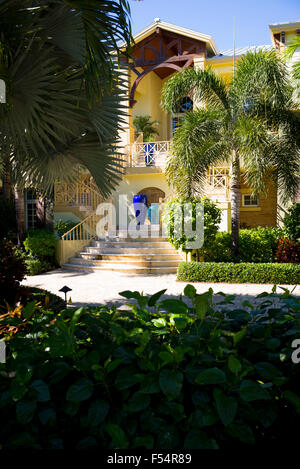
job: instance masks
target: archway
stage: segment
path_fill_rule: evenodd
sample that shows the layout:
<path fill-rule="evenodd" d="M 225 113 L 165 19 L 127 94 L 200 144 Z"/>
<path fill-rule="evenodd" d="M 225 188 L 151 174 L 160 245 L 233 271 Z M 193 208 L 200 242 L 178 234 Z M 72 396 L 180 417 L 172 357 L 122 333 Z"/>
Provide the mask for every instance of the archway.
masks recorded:
<path fill-rule="evenodd" d="M 151 204 L 155 203 L 159 203 L 160 199 L 164 199 L 165 197 L 165 192 L 160 189 L 156 187 L 147 187 L 149 188 L 145 188 L 138 192 L 138 195 L 143 194 L 144 194 L 147 196 L 147 200 L 148 202 L 147 204 L 148 208 Z"/>

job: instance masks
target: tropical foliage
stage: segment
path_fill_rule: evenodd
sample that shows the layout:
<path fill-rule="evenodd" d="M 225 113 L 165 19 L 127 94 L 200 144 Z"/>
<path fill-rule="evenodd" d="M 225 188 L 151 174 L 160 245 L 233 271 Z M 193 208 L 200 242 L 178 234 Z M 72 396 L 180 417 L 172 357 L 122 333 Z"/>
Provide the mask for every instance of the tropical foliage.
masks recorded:
<path fill-rule="evenodd" d="M 281 199 L 285 200 L 295 196 L 299 183 L 299 164 L 300 160 L 299 141 L 299 119 L 293 111 L 292 93 L 289 83 L 286 65 L 275 52 L 257 51 L 245 54 L 238 63 L 233 81 L 229 86 L 210 69 L 204 70 L 189 69 L 173 75 L 166 83 L 162 92 L 163 107 L 168 111 L 176 112 L 183 97 L 192 94 L 194 102 L 200 105 L 185 114 L 181 125 L 177 128 L 173 141 L 173 156 L 167 165 L 167 176 L 170 183 L 174 185 L 180 195 L 189 197 L 202 191 L 208 167 L 228 162 L 231 166 L 231 198 L 233 251 L 237 255 L 238 250 L 238 237 L 241 190 L 241 165 L 244 170 L 243 176 L 245 181 L 256 194 L 266 190 L 268 180 L 272 178 L 276 181 Z M 200 104 L 205 101 L 205 108 Z"/>
<path fill-rule="evenodd" d="M 102 194 L 106 196 L 120 179 L 120 161 L 117 148 L 120 120 L 125 113 L 124 97 L 125 83 L 117 69 L 120 49 L 118 45 L 120 40 L 128 45 L 131 38 L 129 18 L 129 3 L 125 0 L 88 1 L 30 0 L 5 0 L 0 3 L 0 78 L 6 82 L 6 104 L 0 105 L 0 152 L 5 168 L 12 170 L 12 183 L 21 186 L 25 183 L 46 190 L 57 177 L 71 178 L 76 176 L 78 165 L 83 165 L 91 172 Z"/>
<path fill-rule="evenodd" d="M 193 249 L 188 249 L 186 245 L 187 241 L 193 241 L 200 240 L 203 236 L 204 247 L 213 242 L 216 236 L 221 219 L 221 209 L 210 199 L 205 197 L 203 198 L 195 198 L 190 200 L 175 198 L 165 204 L 162 216 L 163 223 L 168 234 L 168 238 L 172 245 L 177 249 L 181 249 L 185 252 L 189 252 Z M 185 221 L 191 223 L 191 227 L 195 235 L 190 238 L 187 235 L 185 231 Z M 203 208 L 203 227 L 199 220 L 197 221 L 197 205 L 202 206 Z M 187 213 L 184 212 L 187 211 L 189 206 L 191 210 Z M 180 237 L 178 235 L 180 229 Z"/>
<path fill-rule="evenodd" d="M 291 347 L 293 339 L 300 339 L 299 318 L 299 302 L 286 291 L 283 295 L 265 294 L 253 304 L 247 301 L 237 310 L 232 304 L 233 297 L 224 296 L 215 307 L 212 302 L 212 290 L 199 295 L 191 284 L 184 288 L 184 299 L 177 298 L 161 300 L 164 289 L 150 297 L 135 292 L 125 291 L 120 294 L 132 304 L 129 311 L 104 306 L 63 311 L 58 315 L 32 302 L 25 307 L 20 307 L 0 317 L 0 330 L 6 343 L 7 359 L 5 364 L 0 364 L 0 403 L 1 415 L 5 424 L 0 426 L 0 441 L 2 449 L 133 449 L 137 448 L 158 449 L 248 449 L 254 444 L 265 449 L 269 443 L 278 445 L 297 444 L 300 407 L 299 389 L 300 367 L 292 361 L 292 353 L 298 361 L 299 353 Z"/>
<path fill-rule="evenodd" d="M 284 227 L 284 229 L 286 236 L 294 240 L 300 239 L 300 203 L 295 203 L 289 207 L 283 221 Z"/>
<path fill-rule="evenodd" d="M 135 135 L 136 139 L 138 137 L 140 133 L 143 133 L 143 141 L 146 142 L 151 141 L 154 136 L 158 134 L 158 130 L 155 126 L 159 123 L 155 121 L 151 121 L 151 116 L 147 115 L 143 116 L 142 115 L 140 116 L 136 116 L 133 121 L 133 123 L 135 130 Z"/>

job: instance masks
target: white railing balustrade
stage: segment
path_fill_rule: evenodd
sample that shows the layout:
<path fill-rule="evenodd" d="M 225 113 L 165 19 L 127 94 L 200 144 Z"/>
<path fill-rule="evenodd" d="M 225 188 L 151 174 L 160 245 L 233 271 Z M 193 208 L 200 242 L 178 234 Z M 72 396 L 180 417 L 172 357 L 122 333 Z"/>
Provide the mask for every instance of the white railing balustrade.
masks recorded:
<path fill-rule="evenodd" d="M 128 146 L 128 167 L 157 167 L 164 168 L 166 164 L 166 160 L 169 155 L 170 151 L 170 141 L 162 141 L 158 142 L 136 142 L 133 144 Z"/>

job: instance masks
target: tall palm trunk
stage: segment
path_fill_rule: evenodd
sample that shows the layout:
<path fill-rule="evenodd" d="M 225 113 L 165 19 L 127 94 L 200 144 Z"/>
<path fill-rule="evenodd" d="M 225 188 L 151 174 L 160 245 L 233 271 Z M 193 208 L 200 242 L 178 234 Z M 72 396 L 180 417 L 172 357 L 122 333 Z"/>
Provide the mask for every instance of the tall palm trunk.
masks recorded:
<path fill-rule="evenodd" d="M 238 256 L 238 246 L 239 230 L 240 208 L 241 193 L 240 168 L 240 163 L 239 156 L 236 150 L 233 150 L 232 158 L 231 173 L 231 211 L 232 249 L 234 256 Z"/>
<path fill-rule="evenodd" d="M 21 245 L 23 238 L 25 230 L 25 206 L 24 189 L 19 189 L 16 185 L 14 189 L 15 203 L 16 214 L 18 237 L 18 244 Z"/>
<path fill-rule="evenodd" d="M 3 184 L 3 198 L 7 200 L 11 198 L 12 194 L 11 174 L 11 170 L 9 162 L 4 165 L 4 175 L 2 180 Z"/>

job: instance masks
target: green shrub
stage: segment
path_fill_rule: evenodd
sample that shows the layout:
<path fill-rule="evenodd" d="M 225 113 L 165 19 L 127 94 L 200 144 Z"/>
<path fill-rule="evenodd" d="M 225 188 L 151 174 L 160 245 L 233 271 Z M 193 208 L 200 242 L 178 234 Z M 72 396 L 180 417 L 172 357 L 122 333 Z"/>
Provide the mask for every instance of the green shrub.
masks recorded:
<path fill-rule="evenodd" d="M 204 260 L 206 262 L 260 262 L 276 262 L 276 250 L 283 231 L 278 228 L 260 227 L 251 229 L 242 229 L 239 233 L 239 254 L 237 258 L 234 258 L 231 249 L 231 234 L 227 232 L 219 232 L 211 242 L 205 243 L 203 248 L 199 251 L 200 255 Z"/>
<path fill-rule="evenodd" d="M 72 220 L 62 221 L 60 218 L 54 225 L 54 229 L 57 233 L 60 238 L 61 238 L 63 234 L 64 234 L 70 230 L 75 226 L 77 225 L 77 222 L 71 221 Z"/>
<path fill-rule="evenodd" d="M 51 264 L 51 265 L 55 265 L 55 253 L 56 241 L 54 233 L 48 230 L 44 229 L 38 229 L 34 230 L 29 230 L 26 238 L 24 241 L 24 246 L 26 251 L 30 256 L 38 259 L 41 261 L 45 261 Z"/>
<path fill-rule="evenodd" d="M 176 237 L 174 232 L 175 228 L 176 214 L 182 215 L 182 220 L 184 220 L 184 204 L 188 203 L 192 203 L 192 229 L 196 231 L 196 210 L 195 208 L 198 203 L 203 204 L 204 208 L 204 246 L 213 241 L 218 231 L 218 226 L 221 221 L 221 210 L 213 201 L 206 197 L 204 198 L 195 198 L 191 200 L 186 200 L 178 198 L 174 198 L 165 205 L 162 217 L 165 226 L 170 233 L 169 240 L 172 245 L 177 249 L 181 248 L 185 252 L 190 252 L 191 250 L 185 248 L 186 241 L 195 241 L 197 236 L 189 240 L 184 233 L 184 221 L 182 225 L 182 232 L 183 234 L 180 238 Z"/>
<path fill-rule="evenodd" d="M 239 446 L 255 445 L 264 448 L 270 443 L 282 446 L 286 441 L 290 446 L 297 441 L 299 424 L 299 390 L 300 366 L 291 362 L 292 340 L 300 338 L 299 301 L 285 292 L 284 296 L 266 294 L 258 307 L 247 302 L 241 309 L 229 311 L 228 306 L 231 299 L 227 298 L 215 309 L 212 304 L 212 290 L 199 296 L 191 284 L 183 290 L 190 303 L 177 299 L 159 300 L 165 289 L 149 298 L 136 292 L 121 292 L 122 296 L 138 303 L 132 305 L 131 311 L 120 311 L 106 306 L 62 311 L 58 316 L 30 303 L 18 313 L 0 319 L 0 328 L 13 329 L 18 333 L 6 332 L 7 362 L 0 365 L 0 412 L 5 425 L 0 425 L 0 438 L 2 449 L 124 449 L 128 448 L 189 449 L 219 448 L 236 450 Z M 280 306 L 272 304 L 279 296 Z"/>
<path fill-rule="evenodd" d="M 177 275 L 177 279 L 182 281 L 195 282 L 252 283 L 283 284 L 300 284 L 300 264 L 294 264 L 258 263 L 248 263 L 196 262 L 181 262 L 178 267 Z"/>
<path fill-rule="evenodd" d="M 284 219 L 283 224 L 284 222 L 284 231 L 286 236 L 291 239 L 297 241 L 295 240 L 300 239 L 300 203 L 294 203 L 288 210 L 287 214 Z"/>
<path fill-rule="evenodd" d="M 25 261 L 27 268 L 27 274 L 30 276 L 37 275 L 42 273 L 51 270 L 52 266 L 49 262 L 35 258 L 27 258 Z"/>
<path fill-rule="evenodd" d="M 26 266 L 21 251 L 10 241 L 4 240 L 0 240 L 0 303 L 1 307 L 7 301 L 11 306 L 17 299 L 20 283 L 24 279 L 26 272 Z"/>

